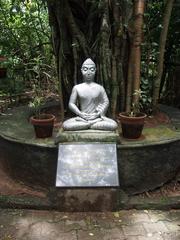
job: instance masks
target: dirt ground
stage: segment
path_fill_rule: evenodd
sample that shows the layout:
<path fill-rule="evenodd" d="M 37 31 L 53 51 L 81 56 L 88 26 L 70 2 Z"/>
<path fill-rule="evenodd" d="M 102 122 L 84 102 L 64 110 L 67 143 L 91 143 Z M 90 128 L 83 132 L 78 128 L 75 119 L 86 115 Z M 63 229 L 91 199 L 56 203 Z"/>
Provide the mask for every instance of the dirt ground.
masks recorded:
<path fill-rule="evenodd" d="M 4 167 L 3 163 L 3 159 L 0 159 L 0 195 L 30 195 L 38 197 L 45 197 L 45 192 L 43 191 L 37 191 L 27 186 L 26 186 L 21 182 L 17 182 L 10 176 L 9 171 L 8 169 Z"/>

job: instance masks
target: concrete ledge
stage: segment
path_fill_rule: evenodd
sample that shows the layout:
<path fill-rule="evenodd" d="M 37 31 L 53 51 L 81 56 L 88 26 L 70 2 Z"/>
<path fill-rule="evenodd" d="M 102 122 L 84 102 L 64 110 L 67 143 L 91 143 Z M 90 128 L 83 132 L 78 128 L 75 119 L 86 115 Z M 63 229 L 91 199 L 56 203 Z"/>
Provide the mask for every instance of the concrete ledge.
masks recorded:
<path fill-rule="evenodd" d="M 113 142 L 120 143 L 120 139 L 118 131 L 108 131 L 96 130 L 98 131 L 92 130 L 73 131 L 63 131 L 62 127 L 59 131 L 55 140 L 55 144 L 65 142 Z"/>
<path fill-rule="evenodd" d="M 81 208 L 77 207 L 78 208 L 71 208 L 67 206 L 64 209 L 62 200 L 58 202 L 53 200 L 53 199 L 48 197 L 44 198 L 35 197 L 31 196 L 0 196 L 0 208 L 19 209 L 29 209 L 46 210 L 50 210 L 55 209 L 53 210 L 72 212 L 72 211 L 76 212 L 81 211 L 79 212 L 88 211 L 106 211 L 109 206 L 112 211 L 125 210 L 134 209 L 143 210 L 147 209 L 156 210 L 161 210 L 180 209 L 180 196 L 174 197 L 159 197 L 151 199 L 147 198 L 144 198 L 137 196 L 128 197 L 127 195 L 122 193 L 122 191 L 119 191 L 119 195 L 117 197 L 118 202 L 112 209 L 112 205 L 105 206 L 105 209 L 97 204 L 94 209 L 92 205 L 89 209 L 89 205 L 87 203 L 87 209 L 85 206 Z M 105 203 L 108 198 L 106 196 L 106 200 L 102 202 Z M 93 203 L 96 204 L 96 202 Z"/>

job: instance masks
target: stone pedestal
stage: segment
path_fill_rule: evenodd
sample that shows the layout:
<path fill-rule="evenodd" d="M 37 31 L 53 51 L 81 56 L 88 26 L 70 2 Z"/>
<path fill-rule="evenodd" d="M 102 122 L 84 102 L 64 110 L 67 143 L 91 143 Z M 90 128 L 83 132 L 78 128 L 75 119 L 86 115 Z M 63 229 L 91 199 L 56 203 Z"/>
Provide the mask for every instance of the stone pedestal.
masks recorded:
<path fill-rule="evenodd" d="M 66 131 L 60 130 L 56 138 L 56 144 L 59 144 L 58 164 L 56 180 L 56 196 L 57 208 L 61 211 L 113 211 L 117 209 L 117 198 L 119 184 L 118 173 L 116 147 L 116 143 L 119 142 L 119 136 L 118 132 L 88 130 L 80 131 Z"/>
<path fill-rule="evenodd" d="M 118 202 L 118 190 L 114 188 L 82 188 L 66 189 L 56 188 L 56 190 L 53 195 L 51 192 L 51 202 L 55 202 L 56 206 L 56 208 L 60 211 L 75 212 L 92 211 L 90 212 L 97 211 L 115 211 L 117 210 Z"/>
<path fill-rule="evenodd" d="M 118 143 L 116 144 L 120 143 L 120 140 L 118 130 L 114 131 L 109 131 L 95 130 L 91 130 L 73 131 L 63 131 L 63 129 L 60 129 L 56 137 L 55 142 L 56 144 L 60 143 L 71 142 L 84 142 L 82 143 L 92 142 L 107 143 L 107 142 Z"/>

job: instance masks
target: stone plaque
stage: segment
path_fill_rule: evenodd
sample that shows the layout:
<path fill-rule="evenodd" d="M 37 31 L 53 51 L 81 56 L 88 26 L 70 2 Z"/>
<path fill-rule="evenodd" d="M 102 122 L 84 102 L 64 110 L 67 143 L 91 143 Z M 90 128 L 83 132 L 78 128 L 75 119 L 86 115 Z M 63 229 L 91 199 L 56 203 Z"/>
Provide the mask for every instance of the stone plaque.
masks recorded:
<path fill-rule="evenodd" d="M 116 144 L 112 143 L 113 144 L 106 143 L 102 144 L 102 143 L 77 144 L 59 144 L 58 161 L 56 180 L 56 186 L 59 187 L 118 187 L 119 185 L 118 170 L 117 161 Z"/>

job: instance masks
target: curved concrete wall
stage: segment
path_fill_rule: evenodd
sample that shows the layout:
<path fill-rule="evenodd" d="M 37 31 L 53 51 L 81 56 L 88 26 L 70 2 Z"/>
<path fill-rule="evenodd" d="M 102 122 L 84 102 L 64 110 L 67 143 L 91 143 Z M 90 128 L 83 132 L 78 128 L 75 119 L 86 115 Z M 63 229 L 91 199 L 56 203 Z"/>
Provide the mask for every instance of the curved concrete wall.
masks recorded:
<path fill-rule="evenodd" d="M 133 194 L 142 192 L 156 188 L 162 185 L 176 176 L 180 169 L 180 139 L 175 141 L 167 142 L 161 144 L 141 146 L 139 147 L 132 147 L 127 148 L 119 147 L 118 152 L 119 174 L 121 187 L 127 192 Z"/>
<path fill-rule="evenodd" d="M 133 194 L 153 189 L 162 185 L 176 176 L 180 169 L 180 131 L 175 131 L 180 129 L 180 111 L 176 109 L 168 107 L 164 107 L 166 112 L 172 117 L 172 126 L 158 129 L 154 128 L 144 132 L 145 137 L 144 140 L 138 141 L 126 141 L 125 139 L 121 139 L 121 144 L 117 146 L 118 159 L 120 183 L 120 187 L 128 193 Z M 28 121 L 29 112 L 26 106 L 11 109 L 9 113 L 0 116 L 0 160 L 13 178 L 19 180 L 32 186 L 40 186 L 48 188 L 55 188 L 55 184 L 58 148 L 54 144 L 54 139 L 43 140 L 35 139 L 34 136 L 33 128 Z M 154 133 L 156 133 L 156 138 L 152 138 L 152 137 Z"/>
<path fill-rule="evenodd" d="M 179 159 L 180 153 L 180 140 L 176 139 L 176 140 L 169 141 L 159 144 L 132 146 L 126 146 L 118 145 L 117 149 L 120 181 L 120 187 L 125 191 L 130 194 L 140 193 L 141 192 L 156 188 L 174 177 L 180 169 L 180 163 Z M 10 175 L 15 179 L 19 180 L 31 186 L 40 186 L 48 188 L 55 186 L 56 171 L 57 163 L 57 155 L 58 151 L 57 146 L 52 147 L 36 145 L 18 142 L 12 139 L 0 136 L 0 143 L 1 161 L 4 161 L 4 165 L 8 167 Z"/>

